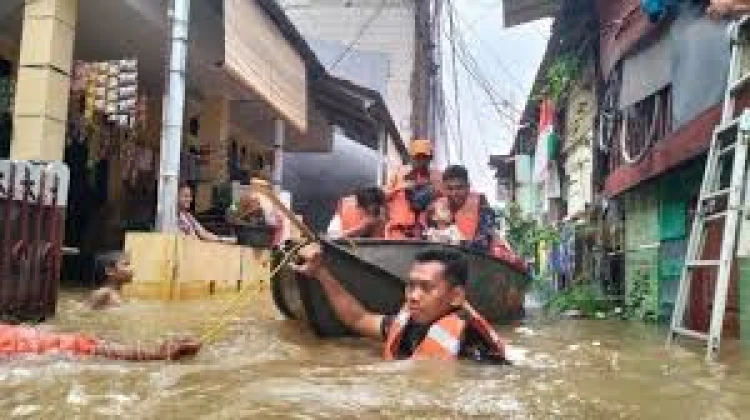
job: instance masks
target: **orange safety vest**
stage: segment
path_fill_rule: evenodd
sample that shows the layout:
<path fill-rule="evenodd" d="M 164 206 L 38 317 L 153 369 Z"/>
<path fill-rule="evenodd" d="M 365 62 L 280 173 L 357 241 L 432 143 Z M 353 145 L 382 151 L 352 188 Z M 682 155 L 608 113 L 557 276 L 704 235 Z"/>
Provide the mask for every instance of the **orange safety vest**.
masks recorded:
<path fill-rule="evenodd" d="M 342 232 L 352 229 L 360 225 L 364 217 L 362 210 L 359 207 L 355 196 L 349 196 L 341 199 L 338 208 L 338 212 L 341 223 L 341 228 Z"/>
<path fill-rule="evenodd" d="M 410 358 L 417 359 L 457 360 L 460 351 L 464 334 L 467 328 L 472 328 L 476 330 L 493 355 L 504 356 L 505 342 L 488 322 L 468 303 L 464 303 L 462 308 L 445 316 L 431 325 L 425 337 L 415 350 Z M 409 321 L 409 315 L 408 310 L 402 309 L 395 319 L 389 330 L 384 349 L 384 357 L 387 361 L 396 359 L 403 334 Z"/>
<path fill-rule="evenodd" d="M 400 168 L 395 175 L 395 187 L 396 191 L 388 203 L 388 217 L 389 221 L 386 227 L 385 235 L 387 239 L 407 239 L 406 231 L 414 227 L 418 223 L 417 216 L 411 208 L 404 186 L 407 178 L 412 173 L 412 168 L 408 165 Z M 441 172 L 430 168 L 428 179 L 423 178 L 417 181 L 427 182 L 431 183 L 438 192 L 441 188 Z"/>
<path fill-rule="evenodd" d="M 43 331 L 36 328 L 17 325 L 0 324 L 0 356 L 5 356 L 21 354 L 31 354 L 62 353 L 76 355 L 93 355 L 98 344 L 96 339 L 77 334 L 65 334 Z"/>
<path fill-rule="evenodd" d="M 476 237 L 479 225 L 479 212 L 481 201 L 481 195 L 476 193 L 470 193 L 462 207 L 453 213 L 454 221 L 461 234 L 463 240 L 472 240 Z M 442 197 L 434 204 L 437 206 L 445 206 L 446 208 L 450 209 L 449 203 L 447 197 Z"/>

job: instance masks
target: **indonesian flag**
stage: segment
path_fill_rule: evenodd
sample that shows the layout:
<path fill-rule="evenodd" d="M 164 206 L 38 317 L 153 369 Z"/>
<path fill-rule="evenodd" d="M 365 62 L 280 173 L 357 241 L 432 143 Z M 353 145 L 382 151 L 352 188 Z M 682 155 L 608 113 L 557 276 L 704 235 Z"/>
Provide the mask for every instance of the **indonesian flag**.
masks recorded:
<path fill-rule="evenodd" d="M 554 130 L 554 107 L 550 99 L 544 99 L 540 105 L 539 134 L 535 155 L 533 178 L 534 182 L 539 183 L 543 183 L 548 180 L 550 174 L 551 162 L 557 147 L 557 136 Z"/>

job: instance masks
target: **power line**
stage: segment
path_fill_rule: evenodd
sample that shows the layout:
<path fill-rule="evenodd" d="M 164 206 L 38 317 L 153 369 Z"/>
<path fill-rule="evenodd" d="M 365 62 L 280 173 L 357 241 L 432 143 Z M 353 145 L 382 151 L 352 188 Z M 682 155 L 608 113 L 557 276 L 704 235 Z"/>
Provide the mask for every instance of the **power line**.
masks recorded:
<path fill-rule="evenodd" d="M 491 99 L 491 102 L 497 107 L 498 103 L 504 103 L 509 108 L 518 115 L 511 115 L 507 112 L 498 108 L 499 113 L 507 114 L 509 118 L 513 120 L 520 117 L 521 112 L 513 107 L 510 101 L 505 100 L 497 101 L 498 94 L 494 89 L 493 84 L 484 76 L 478 63 L 471 53 L 464 38 L 459 31 L 454 34 L 450 34 L 446 33 L 446 36 L 457 41 L 461 52 L 459 56 L 467 71 L 471 73 L 475 79 L 482 87 Z"/>
<path fill-rule="evenodd" d="M 516 84 L 510 84 L 517 89 L 520 94 L 526 95 L 524 85 L 516 75 L 506 66 L 504 61 L 499 56 L 497 52 L 487 44 L 485 40 L 478 36 L 476 36 L 477 41 L 483 45 L 486 51 L 491 52 L 490 56 L 494 58 L 499 69 L 510 79 Z M 464 26 L 464 31 L 468 33 L 472 33 L 472 29 L 476 24 L 476 22 L 472 24 L 468 24 L 462 17 L 460 13 L 456 10 L 456 18 L 459 23 L 463 22 Z"/>
<path fill-rule="evenodd" d="M 385 7 L 386 0 L 381 0 L 381 1 L 378 7 L 367 20 L 363 24 L 358 30 L 354 37 L 350 42 L 342 53 L 336 58 L 331 65 L 329 70 L 334 70 L 340 63 L 350 52 L 357 44 L 361 38 L 374 22 L 377 17 L 381 14 Z"/>
<path fill-rule="evenodd" d="M 508 101 L 497 99 L 497 94 L 494 90 L 492 83 L 487 80 L 482 74 L 476 62 L 463 44 L 461 44 L 464 48 L 461 49 L 461 54 L 456 54 L 465 69 L 479 85 L 490 100 L 491 105 L 492 104 L 499 116 L 507 118 L 512 124 L 520 116 L 520 112 L 514 110 L 517 114 L 516 116 L 506 110 L 502 109 L 499 105 L 504 102 L 507 103 Z"/>

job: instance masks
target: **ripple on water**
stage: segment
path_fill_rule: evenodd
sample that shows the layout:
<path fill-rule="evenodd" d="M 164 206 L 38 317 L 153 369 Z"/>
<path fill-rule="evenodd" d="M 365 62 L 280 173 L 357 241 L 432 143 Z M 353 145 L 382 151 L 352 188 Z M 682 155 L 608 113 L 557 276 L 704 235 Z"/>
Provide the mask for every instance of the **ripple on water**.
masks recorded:
<path fill-rule="evenodd" d="M 12 418 L 87 418 L 110 415 L 137 419 L 187 418 L 206 419 L 342 418 L 375 419 L 382 418 L 413 419 L 496 418 L 527 419 L 547 418 L 618 419 L 681 418 L 732 419 L 750 411 L 750 375 L 744 358 L 734 364 L 705 365 L 701 354 L 678 346 L 665 351 L 663 331 L 646 326 L 614 321 L 547 321 L 504 333 L 515 344 L 508 350 L 514 366 L 479 366 L 468 363 L 452 364 L 380 361 L 377 346 L 365 340 L 319 340 L 297 323 L 282 321 L 262 303 L 252 303 L 217 343 L 210 344 L 195 360 L 182 363 L 155 363 L 136 364 L 96 361 L 74 362 L 57 358 L 34 358 L 4 361 L 0 366 L 0 411 Z M 64 331 L 82 330 L 117 341 L 143 340 L 152 343 L 170 335 L 199 334 L 221 311 L 221 305 L 209 302 L 183 302 L 172 304 L 141 302 L 129 304 L 117 312 L 91 313 L 71 299 L 63 302 L 53 327 Z"/>

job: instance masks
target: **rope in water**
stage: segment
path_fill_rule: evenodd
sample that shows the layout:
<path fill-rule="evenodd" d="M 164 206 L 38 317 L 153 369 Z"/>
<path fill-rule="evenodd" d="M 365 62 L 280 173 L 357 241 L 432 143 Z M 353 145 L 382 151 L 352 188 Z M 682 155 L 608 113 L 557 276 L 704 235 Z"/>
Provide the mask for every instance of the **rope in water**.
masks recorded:
<path fill-rule="evenodd" d="M 240 305 L 252 289 L 250 286 L 243 290 L 224 307 L 217 321 L 209 326 L 200 336 L 200 340 L 205 344 L 209 344 L 215 342 L 216 340 L 236 316 L 237 311 L 240 309 Z M 271 270 L 269 279 L 275 277 L 291 260 L 297 253 L 302 248 L 308 244 L 307 242 L 302 242 L 290 250 L 284 253 L 284 256 L 276 267 Z"/>

